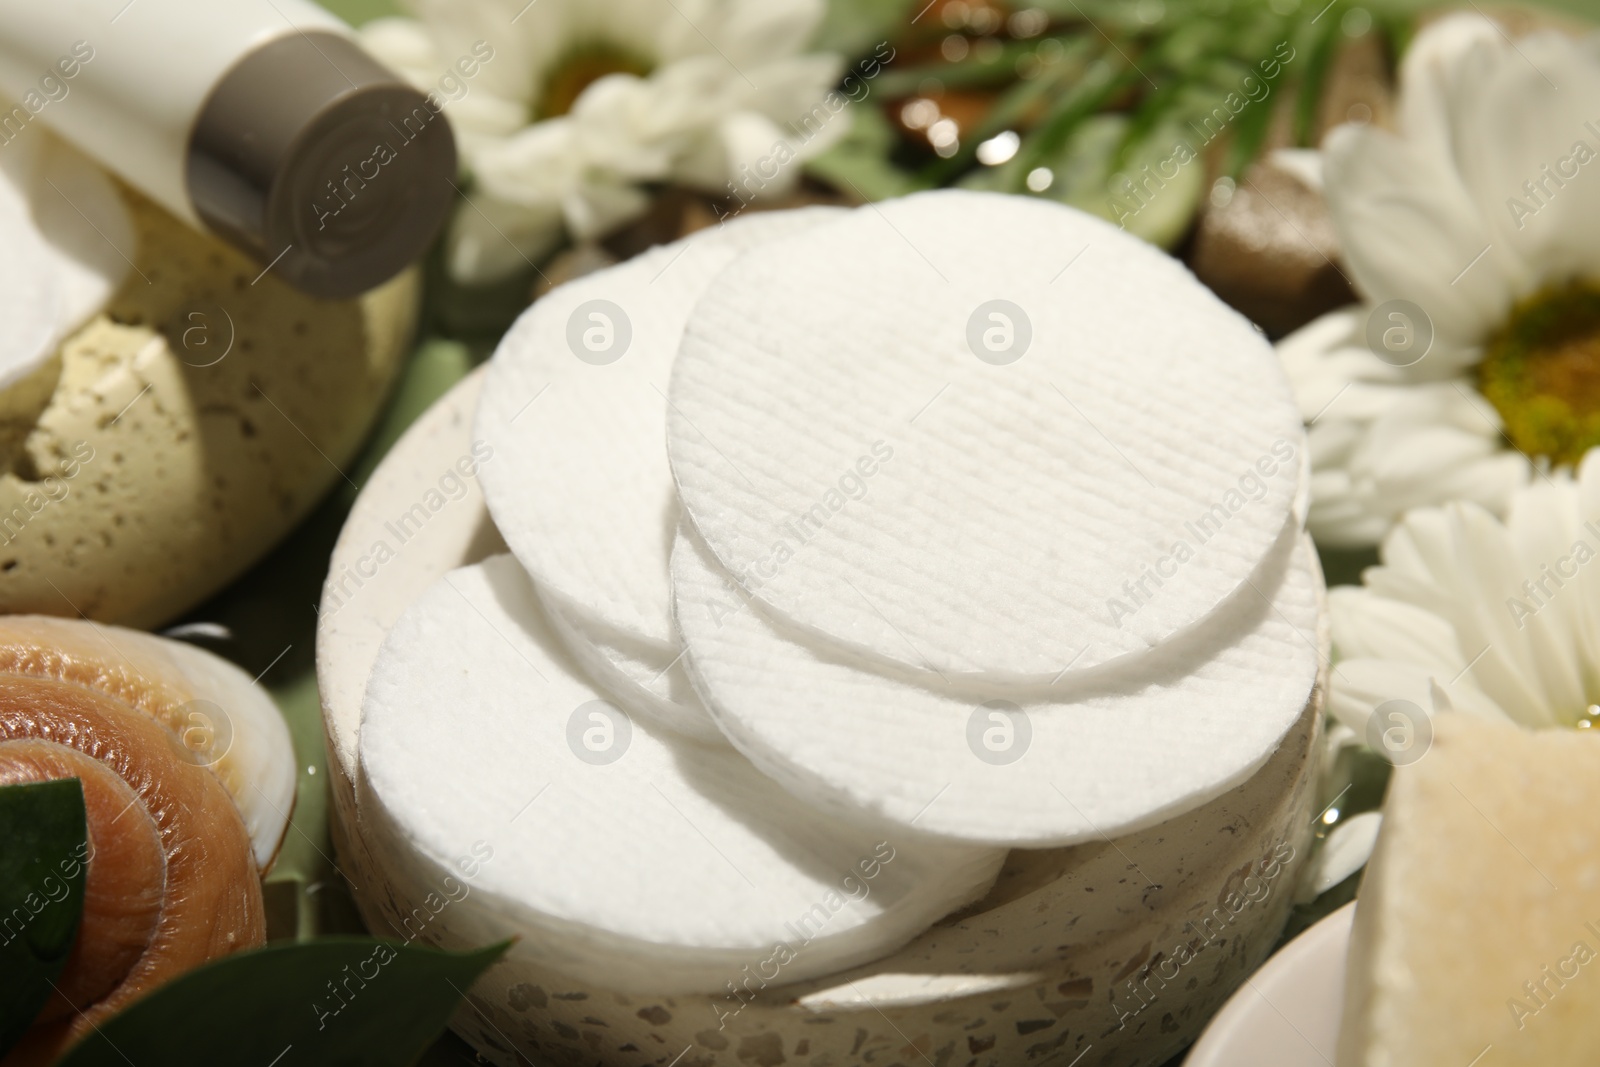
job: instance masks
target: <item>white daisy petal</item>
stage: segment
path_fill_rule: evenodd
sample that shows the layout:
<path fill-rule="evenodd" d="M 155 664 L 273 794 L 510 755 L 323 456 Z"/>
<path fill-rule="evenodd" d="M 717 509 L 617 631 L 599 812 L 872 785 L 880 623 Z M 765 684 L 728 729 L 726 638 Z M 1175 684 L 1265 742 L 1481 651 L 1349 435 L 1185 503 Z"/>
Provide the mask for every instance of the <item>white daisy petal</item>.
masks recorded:
<path fill-rule="evenodd" d="M 1543 681 L 1546 702 L 1552 707 L 1574 709 L 1586 707 L 1583 653 L 1576 643 L 1581 633 L 1581 606 L 1577 576 L 1595 547 L 1576 533 L 1579 525 L 1577 498 L 1569 477 L 1559 474 L 1549 482 L 1537 481 L 1518 497 L 1506 521 L 1517 571 L 1523 577 L 1521 586 L 1506 590 L 1505 611 L 1525 645 L 1538 677 Z"/>
<path fill-rule="evenodd" d="M 1328 766 L 1346 749 L 1359 747 L 1361 742 L 1355 732 L 1341 722 L 1330 720 L 1325 724 L 1324 743 L 1326 760 Z"/>
<path fill-rule="evenodd" d="M 776 161 L 788 137 L 771 119 L 752 111 L 739 111 L 728 116 L 718 125 L 718 139 L 726 158 L 724 165 L 728 173 L 754 173 L 759 180 L 752 191 L 761 199 L 784 195 L 791 190 L 798 176 L 798 167 L 779 165 Z"/>
<path fill-rule="evenodd" d="M 1487 443 L 1483 435 L 1463 432 L 1453 427 L 1412 420 L 1392 413 L 1374 422 L 1362 446 L 1371 464 L 1371 476 L 1388 487 L 1395 495 L 1406 494 L 1414 487 L 1426 488 L 1428 484 L 1445 472 L 1482 457 L 1492 451 L 1492 443 Z M 1422 498 L 1414 503 L 1432 502 Z"/>
<path fill-rule="evenodd" d="M 1363 575 L 1364 586 L 1370 593 L 1416 606 L 1432 612 L 1443 618 L 1449 613 L 1450 596 L 1429 578 L 1419 576 L 1391 566 L 1368 568 Z"/>
<path fill-rule="evenodd" d="M 1365 866 L 1375 845 L 1383 817 L 1378 811 L 1359 813 L 1336 824 L 1301 876 L 1300 900 L 1311 900 L 1341 883 Z"/>
<path fill-rule="evenodd" d="M 833 107 L 822 103 L 843 72 L 844 62 L 839 56 L 828 52 L 785 57 L 763 64 L 751 76 L 755 84 L 745 105 L 781 123 L 793 123 L 798 127 L 807 128 L 814 134 L 843 112 L 848 97 L 833 100 Z M 838 124 L 847 126 L 849 122 L 845 119 Z"/>
<path fill-rule="evenodd" d="M 445 114 L 450 119 L 457 134 L 462 155 L 468 160 L 475 158 L 481 149 L 513 134 L 527 123 L 527 110 L 521 103 L 484 93 L 474 93 L 451 103 L 445 108 Z"/>
<path fill-rule="evenodd" d="M 1499 435 L 1483 422 L 1459 418 L 1452 390 L 1349 385 L 1349 414 L 1377 415 L 1373 418 L 1342 420 L 1324 418 L 1312 426 L 1308 437 L 1314 471 L 1312 489 L 1313 503 L 1308 525 L 1317 540 L 1332 547 L 1361 547 L 1377 541 L 1408 510 L 1465 498 L 1497 514 L 1503 512 L 1513 492 L 1527 481 L 1527 460 L 1499 448 Z"/>
<path fill-rule="evenodd" d="M 1431 505 L 1447 500 L 1458 500 L 1473 503 L 1493 514 L 1502 514 L 1517 490 L 1528 483 L 1531 467 L 1526 458 L 1518 452 L 1495 450 L 1496 439 L 1466 434 L 1475 444 L 1477 458 L 1465 460 L 1453 469 L 1441 472 L 1439 478 L 1413 501 L 1414 505 Z"/>
<path fill-rule="evenodd" d="M 1313 362 L 1334 349 L 1357 342 L 1366 317 L 1366 310 L 1361 304 L 1353 304 L 1324 314 L 1285 337 L 1277 345 L 1278 355 L 1289 365 Z"/>
<path fill-rule="evenodd" d="M 1328 595 L 1334 652 L 1342 658 L 1388 658 L 1411 662 L 1436 664 L 1448 672 L 1447 681 L 1466 667 L 1466 661 L 1461 654 L 1454 629 L 1443 618 L 1414 605 L 1377 596 L 1357 587 L 1331 587 Z"/>
<path fill-rule="evenodd" d="M 1435 673 L 1426 665 L 1373 657 L 1353 657 L 1339 660 L 1333 669 L 1328 708 L 1331 716 L 1365 739 L 1371 718 L 1377 708 L 1391 701 L 1404 701 L 1429 714 L 1433 713 L 1432 682 Z"/>
<path fill-rule="evenodd" d="M 506 0 L 408 0 L 408 4 L 433 38 L 438 59 L 446 67 L 464 57 L 473 56 L 473 47 L 481 41 L 493 49 L 493 58 L 482 66 L 470 83 L 472 92 L 486 92 L 505 99 L 536 102 L 536 90 L 554 54 L 569 39 L 566 27 L 569 5 L 549 3 L 545 0 L 526 6 Z"/>
<path fill-rule="evenodd" d="M 1345 262 L 1363 296 L 1374 306 L 1395 300 L 1408 301 L 1424 309 L 1438 338 L 1474 339 L 1498 323 L 1510 308 L 1511 294 L 1489 232 L 1460 180 L 1435 153 L 1379 128 L 1342 126 L 1331 132 L 1325 146 L 1329 209 L 1341 235 Z"/>
<path fill-rule="evenodd" d="M 1600 515 L 1600 450 L 1591 449 L 1584 457 L 1577 469 L 1578 499 L 1578 510 L 1585 518 Z"/>
<path fill-rule="evenodd" d="M 1467 675 L 1449 685 L 1435 678 L 1432 695 L 1434 711 L 1441 713 L 1457 713 L 1501 721 L 1515 721 L 1515 717 L 1473 683 L 1471 676 Z"/>
<path fill-rule="evenodd" d="M 790 0 L 785 3 L 741 4 L 722 4 L 713 34 L 732 64 L 747 68 L 757 66 L 771 58 L 785 56 L 799 51 L 811 38 L 826 12 L 823 0 Z M 761 85 L 761 79 L 752 75 L 752 80 Z"/>
<path fill-rule="evenodd" d="M 1309 512 L 1308 527 L 1318 544 L 1337 549 L 1359 549 L 1370 545 L 1388 528 L 1392 520 L 1390 516 L 1373 512 L 1352 496 L 1332 496 L 1314 502 Z"/>
<path fill-rule="evenodd" d="M 1583 656 L 1586 677 L 1600 677 L 1600 566 L 1593 565 L 1600 560 L 1590 560 L 1580 570 L 1576 592 L 1579 605 L 1579 628 L 1577 642 Z M 1576 504 L 1580 525 L 1575 532 L 1578 539 L 1585 541 L 1600 554 L 1600 449 L 1592 449 L 1579 466 L 1577 475 Z"/>
<path fill-rule="evenodd" d="M 1344 467 L 1347 459 L 1360 444 L 1366 431 L 1366 424 L 1361 421 L 1330 419 L 1321 420 L 1309 427 L 1307 436 L 1315 478 L 1338 476 L 1348 481 L 1349 473 Z"/>
<path fill-rule="evenodd" d="M 1574 146 L 1583 141 L 1581 154 L 1593 159 L 1600 145 L 1592 102 L 1600 98 L 1600 66 L 1591 48 L 1552 31 L 1521 38 L 1515 50 L 1485 44 L 1473 50 L 1470 77 L 1463 77 L 1451 105 L 1456 166 L 1497 246 L 1515 250 L 1524 267 L 1513 283 L 1513 295 L 1527 295 L 1542 278 L 1591 273 L 1595 265 L 1595 247 L 1600 241 L 1600 181 L 1574 158 Z"/>
<path fill-rule="evenodd" d="M 1411 511 L 1396 527 L 1381 549 L 1385 570 L 1413 578 L 1436 590 L 1447 588 L 1450 578 L 1450 565 L 1453 558 L 1452 529 L 1447 514 L 1441 509 L 1429 508 Z"/>
<path fill-rule="evenodd" d="M 1375 707 L 1392 698 L 1409 701 L 1431 713 L 1457 713 L 1509 719 L 1529 728 L 1569 727 L 1594 720 L 1589 710 L 1600 704 L 1600 673 L 1595 638 L 1600 610 L 1600 493 L 1600 451 L 1587 455 L 1575 476 L 1561 470 L 1514 490 L 1503 521 L 1478 505 L 1462 502 L 1409 512 L 1386 537 L 1381 548 L 1382 565 L 1366 570 L 1362 586 L 1331 589 L 1329 599 L 1336 663 L 1330 686 L 1329 712 L 1361 734 Z"/>
<path fill-rule="evenodd" d="M 635 186 L 624 184 L 605 184 L 595 183 L 576 188 L 563 200 L 562 207 L 568 231 L 580 241 L 595 238 L 641 215 L 648 209 L 649 195 Z"/>
<path fill-rule="evenodd" d="M 1536 479 L 1525 492 L 1519 494 L 1506 517 L 1506 526 L 1510 534 L 1517 564 L 1525 577 L 1536 577 L 1572 549 L 1572 538 L 1579 521 L 1579 499 L 1566 472 L 1558 472 L 1547 479 Z M 1557 573 L 1550 582 L 1545 583 L 1542 594 L 1550 599 L 1552 612 L 1568 622 L 1576 620 L 1577 597 L 1548 596 L 1563 588 L 1570 577 Z"/>
<path fill-rule="evenodd" d="M 571 151 L 590 168 L 601 169 L 630 182 L 668 178 L 688 128 L 695 126 L 699 116 L 680 114 L 678 94 L 660 94 L 656 82 L 620 72 L 597 79 L 580 94 L 567 121 L 574 133 Z"/>
<path fill-rule="evenodd" d="M 1431 140 L 1439 150 L 1449 153 L 1450 101 L 1460 89 L 1462 59 L 1474 49 L 1499 45 L 1502 30 L 1488 18 L 1472 13 L 1455 13 L 1432 23 L 1413 40 L 1401 64 L 1402 92 L 1397 104 L 1399 128 L 1408 138 Z"/>
<path fill-rule="evenodd" d="M 426 88 L 431 80 L 429 73 L 440 64 L 434 39 L 422 23 L 412 18 L 393 16 L 370 21 L 358 29 L 358 36 L 364 48 L 380 61 L 398 73 L 421 71 L 421 78 L 414 82 L 418 88 Z"/>
<path fill-rule="evenodd" d="M 1477 685 L 1526 725 L 1556 725 L 1548 679 L 1542 676 L 1525 634 L 1519 634 L 1513 615 L 1506 608 L 1507 596 L 1520 582 L 1512 541 L 1505 527 L 1480 507 L 1458 503 L 1447 509 L 1453 532 L 1454 595 L 1447 617 L 1456 629 L 1462 650 L 1472 662 L 1471 673 Z"/>
<path fill-rule="evenodd" d="M 1452 682 L 1427 665 L 1377 658 L 1354 658 L 1338 662 L 1332 676 L 1329 699 L 1329 712 L 1335 719 L 1351 729 L 1365 742 L 1369 737 L 1373 716 L 1378 709 L 1392 701 L 1400 701 L 1411 707 L 1386 708 L 1382 729 L 1402 726 L 1416 715 L 1416 708 L 1428 715 L 1458 713 L 1503 720 L 1513 717 L 1490 697 L 1474 686 L 1468 676 Z"/>

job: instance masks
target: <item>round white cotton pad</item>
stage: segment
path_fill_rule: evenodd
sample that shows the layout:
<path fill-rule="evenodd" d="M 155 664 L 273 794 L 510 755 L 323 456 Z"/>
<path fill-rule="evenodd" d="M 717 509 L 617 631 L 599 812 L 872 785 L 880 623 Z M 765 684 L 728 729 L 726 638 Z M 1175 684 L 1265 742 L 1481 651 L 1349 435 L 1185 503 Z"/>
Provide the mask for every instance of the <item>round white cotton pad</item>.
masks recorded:
<path fill-rule="evenodd" d="M 0 389 L 21 380 L 53 355 L 59 343 L 104 306 L 129 270 L 136 243 L 131 217 L 109 176 L 80 152 L 41 129 L 9 143 L 0 158 L 0 270 L 0 300 L 10 303 L 0 314 Z"/>
<path fill-rule="evenodd" d="M 558 595 L 542 588 L 537 591 L 548 622 L 579 665 L 630 714 L 640 716 L 666 728 L 705 743 L 723 745 L 727 743 L 693 688 L 683 663 L 684 652 L 660 652 L 647 643 L 626 637 L 586 618 Z"/>
<path fill-rule="evenodd" d="M 50 358 L 61 335 L 60 323 L 65 293 L 55 260 L 34 226 L 26 202 L 15 190 L 0 182 L 0 388 L 5 388 L 26 377 Z"/>
<path fill-rule="evenodd" d="M 475 436 L 490 443 L 503 461 L 484 469 L 483 484 L 489 508 L 508 545 L 539 585 L 562 595 L 579 613 L 656 646 L 670 661 L 679 651 L 670 623 L 669 557 L 678 511 L 665 445 L 668 377 L 689 310 L 716 273 L 741 251 L 780 235 L 803 229 L 842 211 L 822 208 L 754 213 L 564 285 L 537 301 L 515 324 L 495 352 L 476 417 Z"/>
<path fill-rule="evenodd" d="M 718 723 L 733 744 L 800 799 L 844 816 L 968 842 L 1024 847 L 1060 846 L 1126 834 L 1191 810 L 1242 782 L 1267 760 L 1305 707 L 1317 677 L 1320 573 L 1310 541 L 1290 526 L 1259 571 L 1200 628 L 1128 664 L 1062 679 L 1054 688 L 1028 691 L 945 684 L 918 672 L 882 670 L 850 653 L 819 643 L 738 596 L 699 538 L 685 530 L 672 558 L 678 619 L 689 653 L 689 673 Z"/>
<path fill-rule="evenodd" d="M 891 201 L 754 249 L 717 278 L 691 316 L 673 373 L 667 441 L 683 507 L 717 558 L 766 604 L 806 630 L 888 661 L 944 672 L 1039 682 L 1153 647 L 1205 618 L 1251 574 L 1285 525 L 1296 488 L 1300 418 L 1270 344 L 1170 257 L 1102 221 L 1059 204 L 1023 197 L 946 190 Z"/>
<path fill-rule="evenodd" d="M 775 965 L 785 982 L 831 973 L 886 955 L 942 916 L 986 892 L 1004 859 L 1004 851 L 888 838 L 801 806 L 733 750 L 680 740 L 628 719 L 586 680 L 548 629 L 527 576 L 509 555 L 447 573 L 408 609 L 386 639 L 369 682 L 361 721 L 358 805 L 387 864 L 403 878 L 432 879 L 483 844 L 493 849 L 467 899 L 452 907 L 451 930 L 523 936 L 523 945 L 556 971 L 618 991 L 714 992 L 773 958 L 779 944 L 791 950 Z"/>
<path fill-rule="evenodd" d="M 40 128 L 7 145 L 0 157 L 0 170 L 15 192 L 28 204 L 30 215 L 54 263 L 63 290 L 58 312 L 58 340 L 79 327 L 103 307 L 133 269 L 132 259 L 138 251 L 134 222 L 116 185 L 100 166 L 66 142 Z"/>

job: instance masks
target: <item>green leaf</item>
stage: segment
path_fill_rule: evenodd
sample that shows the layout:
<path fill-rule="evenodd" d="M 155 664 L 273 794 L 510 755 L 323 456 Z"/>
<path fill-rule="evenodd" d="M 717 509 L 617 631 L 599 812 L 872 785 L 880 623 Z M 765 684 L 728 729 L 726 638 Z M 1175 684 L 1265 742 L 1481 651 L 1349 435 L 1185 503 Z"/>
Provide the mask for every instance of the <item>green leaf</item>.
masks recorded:
<path fill-rule="evenodd" d="M 0 1056 L 26 1031 L 50 995 L 74 943 L 81 914 L 87 842 L 86 815 L 81 783 L 75 778 L 0 787 L 0 903 Z"/>
<path fill-rule="evenodd" d="M 1081 66 L 1062 60 L 1032 80 L 1020 80 L 1004 92 L 990 109 L 980 124 L 964 138 L 957 154 L 925 168 L 922 174 L 924 181 L 933 185 L 947 185 L 951 178 L 968 170 L 975 160 L 977 146 L 1004 130 L 1019 127 L 1027 114 L 1050 101 L 1080 76 Z M 1020 183 L 1020 177 L 1017 182 L 985 184 L 980 171 L 976 186 L 1004 190 Z"/>
<path fill-rule="evenodd" d="M 1325 83 L 1342 40 L 1338 18 L 1330 17 L 1322 26 L 1309 29 L 1302 35 L 1310 38 L 1304 54 L 1308 53 L 1301 74 L 1302 80 L 1295 104 L 1294 133 L 1296 144 L 1311 146 Z"/>
<path fill-rule="evenodd" d="M 397 1067 L 414 1063 L 444 1028 L 472 982 L 505 952 L 509 942 L 459 954 L 364 938 L 341 938 L 273 946 L 225 957 L 166 984 L 100 1026 L 63 1058 L 56 1067 L 125 1067 L 129 1064 L 210 1063 L 269 1063 L 277 1067 Z"/>
<path fill-rule="evenodd" d="M 1129 125 L 1113 161 L 1113 169 L 1125 169 L 1138 146 L 1155 132 L 1159 127 L 1176 125 L 1174 118 L 1181 104 L 1190 93 L 1190 87 L 1179 81 L 1170 80 L 1146 96 L 1134 111 Z"/>
<path fill-rule="evenodd" d="M 1104 105 L 1142 77 L 1138 72 L 1118 62 L 1105 60 L 1090 66 L 1084 77 L 1056 102 L 1051 112 L 1037 130 L 1024 139 L 1022 147 L 1015 159 L 1017 174 L 1024 175 L 1061 152 L 1081 123 L 1101 110 Z"/>
<path fill-rule="evenodd" d="M 924 80 L 936 80 L 946 89 L 971 89 L 1008 84 L 1017 80 L 1017 64 L 1022 57 L 1036 51 L 1039 42 L 1034 40 L 1004 42 L 992 50 L 981 47 L 974 47 L 966 58 L 959 61 L 928 64 L 916 67 L 897 68 L 880 75 L 876 89 L 890 99 L 913 94 Z"/>
<path fill-rule="evenodd" d="M 1108 219 L 1112 219 L 1110 180 L 1114 171 L 1117 149 L 1126 136 L 1130 121 L 1122 114 L 1102 113 L 1089 116 L 1077 127 L 1060 153 L 1041 162 L 1052 171 L 1053 183 L 1044 191 L 1046 195 Z"/>
<path fill-rule="evenodd" d="M 1117 187 L 1113 173 L 1109 188 L 1131 212 L 1120 217 L 1114 210 L 1108 217 L 1134 235 L 1166 249 L 1176 246 L 1188 232 L 1206 188 L 1205 163 L 1202 157 L 1185 155 L 1181 148 L 1193 151 L 1188 130 L 1170 120 L 1156 127 L 1140 140 L 1124 147 L 1126 155 L 1119 168 L 1139 182 L 1139 195 L 1133 198 Z"/>
<path fill-rule="evenodd" d="M 1234 125 L 1233 137 L 1229 145 L 1224 171 L 1229 177 L 1238 178 L 1249 164 L 1259 155 L 1268 134 L 1274 111 L 1270 96 L 1250 103 Z"/>

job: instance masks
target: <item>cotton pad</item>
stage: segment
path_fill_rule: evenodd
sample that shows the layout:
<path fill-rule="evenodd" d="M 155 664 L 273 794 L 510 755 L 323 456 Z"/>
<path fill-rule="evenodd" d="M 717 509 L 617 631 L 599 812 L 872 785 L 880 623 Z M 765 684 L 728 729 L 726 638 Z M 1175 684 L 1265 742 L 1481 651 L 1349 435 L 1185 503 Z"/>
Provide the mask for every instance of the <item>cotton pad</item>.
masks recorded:
<path fill-rule="evenodd" d="M 576 662 L 630 714 L 641 716 L 658 725 L 706 743 L 726 745 L 726 741 L 694 691 L 683 663 L 683 653 L 670 654 L 589 620 L 555 594 L 541 588 L 539 599 L 547 620 Z"/>
<path fill-rule="evenodd" d="M 358 804 L 385 866 L 403 880 L 433 880 L 485 848 L 490 851 L 465 900 L 451 906 L 450 929 L 523 936 L 521 947 L 558 971 L 608 990 L 659 993 L 722 991 L 748 968 L 776 967 L 785 983 L 831 973 L 886 955 L 946 914 L 986 893 L 1004 858 L 1003 850 L 925 843 L 860 828 L 800 805 L 731 749 L 694 744 L 625 717 L 582 675 L 543 620 L 532 584 L 513 558 L 503 555 L 448 573 L 408 609 L 383 644 L 367 689 L 361 726 Z"/>
<path fill-rule="evenodd" d="M 678 513 L 665 446 L 668 377 L 688 311 L 713 276 L 741 250 L 841 213 L 835 208 L 811 208 L 794 211 L 754 213 L 560 287 L 533 304 L 501 342 L 492 361 L 473 431 L 503 458 L 482 473 L 488 507 L 509 546 L 539 585 L 556 592 L 586 617 L 652 644 L 670 660 L 679 652 L 670 621 L 669 555 Z"/>
<path fill-rule="evenodd" d="M 886 202 L 753 249 L 716 279 L 691 315 L 673 373 L 667 439 L 683 507 L 717 559 L 773 611 L 816 635 L 886 661 L 947 673 L 1039 682 L 1149 649 L 1203 620 L 1252 573 L 1287 522 L 1297 483 L 1300 418 L 1272 349 L 1249 323 L 1158 250 L 1085 213 L 1035 198 L 947 190 Z"/>
<path fill-rule="evenodd" d="M 0 314 L 0 389 L 16 382 L 50 359 L 60 341 L 102 308 L 131 267 L 126 257 L 134 252 L 133 224 L 119 193 L 104 172 L 70 146 L 41 130 L 8 145 L 0 158 L 0 235 L 5 252 L 0 258 L 0 301 L 8 304 Z"/>
<path fill-rule="evenodd" d="M 64 297 L 63 285 L 54 260 L 31 221 L 26 203 L 10 189 L 0 187 L 0 289 L 0 388 L 10 386 L 40 367 L 51 355 L 60 334 L 59 324 Z"/>
<path fill-rule="evenodd" d="M 774 619 L 759 603 L 745 603 L 697 536 L 681 535 L 672 558 L 678 620 L 689 652 L 689 671 L 712 714 L 733 744 L 800 799 L 830 812 L 898 829 L 973 842 L 1022 847 L 1066 845 L 1129 833 L 1198 807 L 1248 778 L 1271 755 L 1305 707 L 1317 677 L 1320 573 L 1309 541 L 1291 527 L 1255 574 L 1201 626 L 1127 666 L 1065 678 L 1052 687 L 1031 691 L 943 683 L 916 672 L 885 670 Z"/>
<path fill-rule="evenodd" d="M 132 270 L 132 259 L 138 250 L 134 222 L 113 180 L 94 162 L 71 145 L 44 130 L 36 130 L 8 145 L 0 158 L 0 172 L 16 194 L 27 203 L 31 219 L 55 265 L 63 293 L 58 312 L 58 339 L 83 324 L 103 307 Z"/>

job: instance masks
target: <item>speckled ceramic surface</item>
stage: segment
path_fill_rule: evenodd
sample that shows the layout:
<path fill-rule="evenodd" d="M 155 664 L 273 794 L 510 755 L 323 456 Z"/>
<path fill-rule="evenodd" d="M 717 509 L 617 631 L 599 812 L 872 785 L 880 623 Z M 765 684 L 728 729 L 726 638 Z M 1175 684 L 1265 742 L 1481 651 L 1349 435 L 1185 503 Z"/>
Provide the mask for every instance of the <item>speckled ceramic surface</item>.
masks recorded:
<path fill-rule="evenodd" d="M 499 1064 L 668 1065 L 679 1067 L 881 1064 L 1153 1067 L 1183 1047 L 1271 948 L 1291 906 L 1293 884 L 1309 847 L 1322 685 L 1280 749 L 1254 778 L 1205 807 L 1139 834 L 1062 849 L 1013 852 L 994 890 L 979 904 L 947 918 L 886 960 L 814 982 L 764 986 L 757 971 L 731 976 L 728 995 L 652 999 L 586 987 L 528 962 L 515 948 L 473 987 L 453 1026 L 488 1058 Z M 469 468 L 497 460 L 470 437 L 471 413 L 482 375 L 473 375 L 420 419 L 370 480 L 335 549 L 318 632 L 318 669 L 334 775 L 335 841 L 365 917 L 375 931 L 453 948 L 449 899 L 472 891 L 465 869 L 450 884 L 407 880 L 383 863 L 384 850 L 404 847 L 363 804 L 355 754 L 360 704 L 369 668 L 385 633 L 415 594 L 446 570 L 500 549 Z"/>

